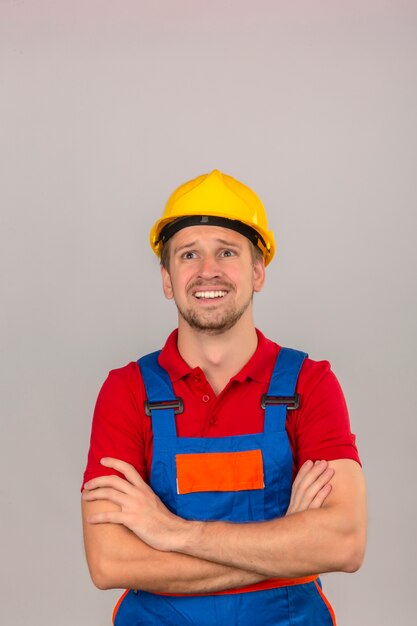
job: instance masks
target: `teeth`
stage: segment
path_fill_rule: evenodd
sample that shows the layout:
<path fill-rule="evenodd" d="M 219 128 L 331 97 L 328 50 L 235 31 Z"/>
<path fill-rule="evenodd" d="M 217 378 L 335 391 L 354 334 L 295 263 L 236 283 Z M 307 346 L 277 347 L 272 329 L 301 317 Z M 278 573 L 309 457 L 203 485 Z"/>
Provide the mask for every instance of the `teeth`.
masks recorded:
<path fill-rule="evenodd" d="M 199 298 L 203 298 L 212 299 L 221 297 L 225 296 L 227 292 L 225 291 L 201 291 L 194 293 L 195 297 Z"/>

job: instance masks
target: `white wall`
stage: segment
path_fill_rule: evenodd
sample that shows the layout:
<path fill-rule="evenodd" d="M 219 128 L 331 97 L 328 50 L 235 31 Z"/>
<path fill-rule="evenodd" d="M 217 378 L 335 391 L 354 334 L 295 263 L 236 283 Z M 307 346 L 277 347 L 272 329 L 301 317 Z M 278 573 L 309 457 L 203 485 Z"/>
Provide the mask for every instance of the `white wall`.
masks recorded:
<path fill-rule="evenodd" d="M 358 574 L 326 576 L 325 586 L 343 626 L 384 626 L 413 622 L 415 569 L 415 451 L 416 311 L 417 2 L 410 0 L 293 1 L 220 1 L 0 0 L 0 90 L 1 458 L 1 623 L 16 626 L 97 626 L 110 623 L 110 610 L 117 593 L 96 591 L 89 580 L 83 554 L 79 509 L 79 489 L 87 451 L 91 416 L 96 394 L 108 370 L 160 346 L 176 320 L 175 312 L 159 291 L 158 264 L 148 246 L 148 232 L 170 192 L 181 182 L 217 167 L 252 186 L 263 197 L 278 244 L 277 260 L 268 268 L 268 285 L 255 304 L 258 326 L 279 343 L 307 350 L 313 358 L 329 358 L 345 389 L 369 487 L 370 499 L 369 547 L 366 563 Z"/>

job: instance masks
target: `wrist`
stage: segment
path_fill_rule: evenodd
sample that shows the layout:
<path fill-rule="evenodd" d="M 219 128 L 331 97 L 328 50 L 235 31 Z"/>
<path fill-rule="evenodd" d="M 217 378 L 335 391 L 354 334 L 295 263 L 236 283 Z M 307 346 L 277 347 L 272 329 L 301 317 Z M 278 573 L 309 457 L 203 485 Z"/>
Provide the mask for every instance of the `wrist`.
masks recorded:
<path fill-rule="evenodd" d="M 207 524 L 206 522 L 196 521 L 192 521 L 181 519 L 181 526 L 176 534 L 174 551 L 192 556 L 196 556 L 196 550 L 201 543 L 204 532 L 204 529 Z"/>

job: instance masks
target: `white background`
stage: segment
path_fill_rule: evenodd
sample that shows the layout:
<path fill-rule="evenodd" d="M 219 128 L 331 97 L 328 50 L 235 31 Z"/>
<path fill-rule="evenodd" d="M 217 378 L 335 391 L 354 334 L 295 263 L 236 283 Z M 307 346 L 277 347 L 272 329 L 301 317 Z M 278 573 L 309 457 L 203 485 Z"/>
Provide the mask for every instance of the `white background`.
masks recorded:
<path fill-rule="evenodd" d="M 148 246 L 148 233 L 170 193 L 181 182 L 217 167 L 253 187 L 264 201 L 277 239 L 277 257 L 268 268 L 266 290 L 255 299 L 257 326 L 277 342 L 308 351 L 313 359 L 329 358 L 345 390 L 369 488 L 370 513 L 369 544 L 365 565 L 358 574 L 324 576 L 325 589 L 338 614 L 340 626 L 388 626 L 413 623 L 415 567 L 416 318 L 417 2 L 411 0 L 221 1 L 0 0 L 0 223 L 1 545 L 0 623 L 15 626 L 100 626 L 110 623 L 111 608 L 119 592 L 99 592 L 91 584 L 83 556 L 79 495 L 95 398 L 108 371 L 162 345 L 176 322 L 175 307 L 162 299 L 157 260 Z"/>

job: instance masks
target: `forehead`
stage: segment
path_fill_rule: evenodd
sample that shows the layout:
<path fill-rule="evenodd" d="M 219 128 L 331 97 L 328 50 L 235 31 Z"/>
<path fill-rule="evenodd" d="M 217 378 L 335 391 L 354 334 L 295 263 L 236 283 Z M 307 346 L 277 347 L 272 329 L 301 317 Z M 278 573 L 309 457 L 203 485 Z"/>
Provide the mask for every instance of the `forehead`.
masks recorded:
<path fill-rule="evenodd" d="M 199 225 L 197 226 L 190 226 L 182 229 L 175 234 L 171 240 L 171 249 L 174 251 L 180 247 L 191 245 L 199 245 L 209 244 L 214 245 L 218 244 L 227 245 L 233 245 L 241 247 L 250 245 L 249 240 L 241 234 L 234 230 L 218 226 L 205 225 L 203 226 Z"/>

